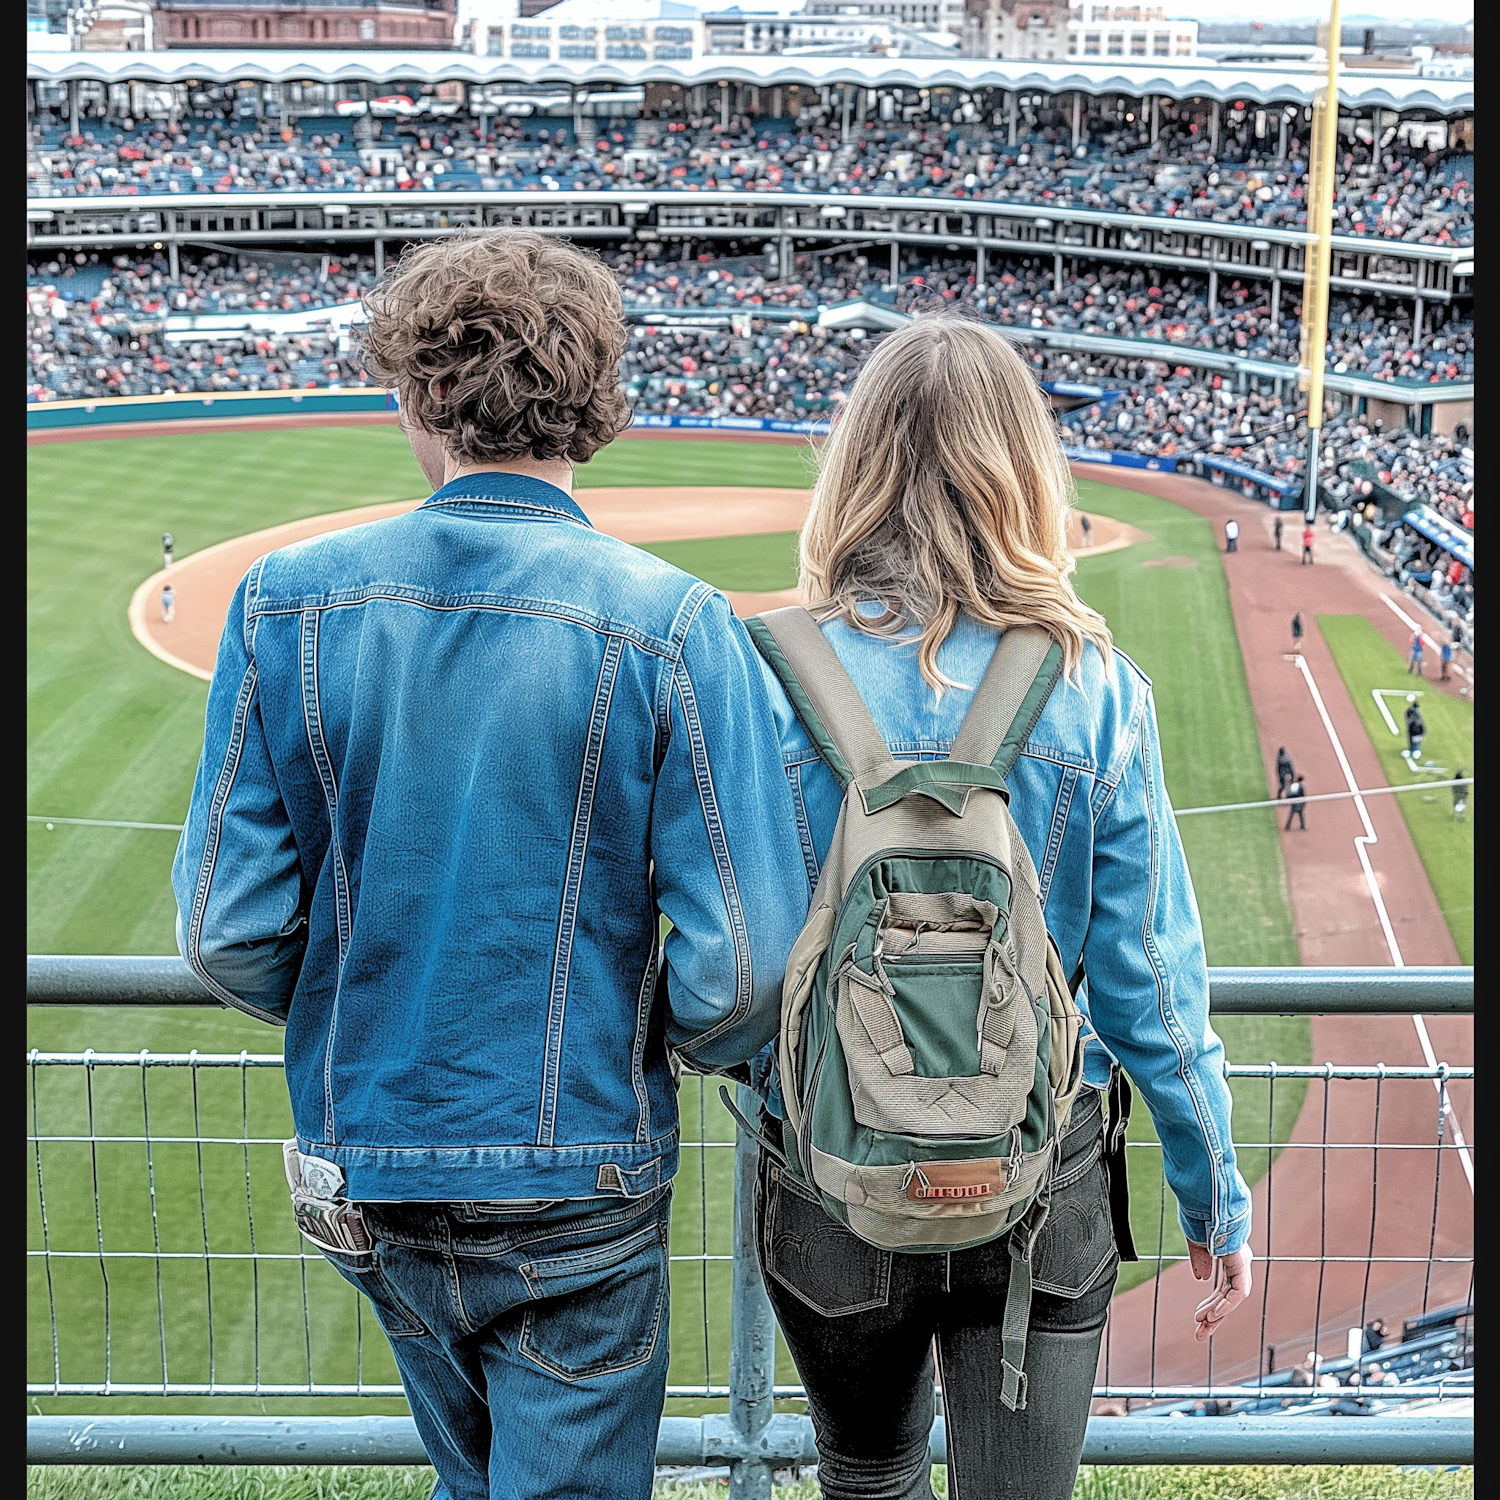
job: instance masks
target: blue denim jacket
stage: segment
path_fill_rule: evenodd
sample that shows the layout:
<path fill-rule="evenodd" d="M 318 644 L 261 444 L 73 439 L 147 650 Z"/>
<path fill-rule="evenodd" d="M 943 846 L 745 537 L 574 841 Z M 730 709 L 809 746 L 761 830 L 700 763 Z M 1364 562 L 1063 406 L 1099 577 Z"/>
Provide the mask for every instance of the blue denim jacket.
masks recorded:
<path fill-rule="evenodd" d="M 235 593 L 210 690 L 204 750 L 174 870 L 180 952 L 223 1002 L 286 1027 L 287 1077 L 300 1149 L 342 1166 L 352 1198 L 376 1200 L 548 1200 L 642 1193 L 670 1178 L 678 1163 L 678 1106 L 667 1044 L 700 1069 L 751 1058 L 775 1032 L 784 962 L 805 914 L 801 847 L 758 655 L 722 596 L 657 558 L 593 530 L 577 505 L 554 486 L 515 475 L 481 474 L 450 482 L 412 513 L 299 542 L 256 561 Z M 657 993 L 658 914 L 668 917 L 666 996 Z"/>
<path fill-rule="evenodd" d="M 1150 681 L 1118 651 L 1112 672 L 1094 647 L 1086 647 L 1080 682 L 1060 681 L 1010 775 L 1011 811 L 1036 866 L 1047 923 L 1070 975 L 1083 958 L 1088 979 L 1079 1001 L 1089 1021 L 1084 1083 L 1105 1087 L 1112 1059 L 1119 1059 L 1145 1099 L 1162 1141 L 1166 1172 L 1186 1236 L 1220 1254 L 1239 1248 L 1250 1235 L 1250 1197 L 1236 1167 L 1222 1045 L 1209 1023 L 1205 951 L 1192 883 L 1165 789 Z M 966 686 L 936 695 L 920 674 L 916 650 L 832 621 L 823 628 L 898 760 L 945 759 L 1000 634 L 963 616 L 937 656 L 942 675 Z M 772 672 L 763 668 L 777 710 L 783 756 L 795 804 L 809 896 L 832 837 L 842 797 L 838 784 L 814 750 Z M 781 1111 L 768 1055 L 756 1068 L 772 1110 Z"/>

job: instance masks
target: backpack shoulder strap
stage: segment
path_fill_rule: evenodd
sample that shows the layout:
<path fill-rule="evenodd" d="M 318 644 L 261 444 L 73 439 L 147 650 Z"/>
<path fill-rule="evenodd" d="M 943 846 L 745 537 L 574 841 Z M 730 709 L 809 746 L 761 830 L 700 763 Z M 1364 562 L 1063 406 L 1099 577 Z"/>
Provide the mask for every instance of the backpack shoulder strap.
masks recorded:
<path fill-rule="evenodd" d="M 745 623 L 755 644 L 778 677 L 813 744 L 839 782 L 845 789 L 854 779 L 876 773 L 894 774 L 898 768 L 866 705 L 811 613 L 802 606 L 789 606 L 748 618 Z"/>
<path fill-rule="evenodd" d="M 990 766 L 1003 777 L 1007 776 L 1023 745 L 1036 724 L 1063 670 L 1062 647 L 1038 626 L 1011 627 L 1002 634 L 951 749 L 949 759 Z"/>

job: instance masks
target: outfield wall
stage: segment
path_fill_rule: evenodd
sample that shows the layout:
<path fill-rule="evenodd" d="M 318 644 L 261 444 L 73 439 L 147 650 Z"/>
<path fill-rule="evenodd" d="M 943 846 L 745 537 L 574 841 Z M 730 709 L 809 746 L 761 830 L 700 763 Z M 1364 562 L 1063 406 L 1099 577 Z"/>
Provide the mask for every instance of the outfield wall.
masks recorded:
<path fill-rule="evenodd" d="M 396 412 L 396 393 L 378 388 L 332 388 L 304 391 L 236 392 L 196 395 L 146 396 L 27 404 L 27 434 L 148 422 L 276 417 L 319 417 Z M 636 414 L 631 424 L 634 430 L 686 430 L 786 436 L 826 436 L 830 430 L 829 422 L 685 415 Z M 1072 461 L 1176 473 L 1176 458 L 1064 446 L 1065 455 Z"/>

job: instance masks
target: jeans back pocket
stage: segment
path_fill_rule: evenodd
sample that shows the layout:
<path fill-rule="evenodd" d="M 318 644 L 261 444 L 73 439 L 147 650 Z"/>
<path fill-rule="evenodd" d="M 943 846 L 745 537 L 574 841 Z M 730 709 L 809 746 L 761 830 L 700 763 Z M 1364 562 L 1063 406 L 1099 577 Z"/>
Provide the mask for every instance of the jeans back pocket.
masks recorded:
<path fill-rule="evenodd" d="M 649 1362 L 656 1352 L 668 1315 L 667 1220 L 653 1216 L 645 1226 L 635 1226 L 617 1239 L 528 1262 L 521 1270 L 536 1299 L 526 1307 L 517 1349 L 522 1356 L 561 1379 L 572 1382 L 615 1374 Z"/>
<path fill-rule="evenodd" d="M 1091 1100 L 1087 1116 L 1078 1119 L 1065 1136 L 1054 1177 L 1049 1211 L 1033 1252 L 1033 1289 L 1068 1299 L 1077 1298 L 1096 1284 L 1106 1268 L 1117 1259 L 1103 1151 L 1103 1120 Z"/>
<path fill-rule="evenodd" d="M 778 1165 L 764 1171 L 765 1199 L 761 1226 L 760 1249 L 763 1271 L 803 1302 L 824 1316 L 839 1317 L 888 1305 L 892 1254 L 864 1242 L 826 1213 L 815 1193 Z"/>

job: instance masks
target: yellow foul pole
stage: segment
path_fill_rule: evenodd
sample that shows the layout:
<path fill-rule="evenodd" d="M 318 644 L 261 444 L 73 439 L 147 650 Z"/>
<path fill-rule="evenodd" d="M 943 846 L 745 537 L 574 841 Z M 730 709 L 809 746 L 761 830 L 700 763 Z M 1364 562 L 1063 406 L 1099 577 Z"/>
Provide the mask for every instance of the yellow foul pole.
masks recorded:
<path fill-rule="evenodd" d="M 1331 266 L 1331 226 L 1338 142 L 1338 69 L 1341 38 L 1340 0 L 1332 0 L 1325 38 L 1328 70 L 1326 83 L 1315 96 L 1307 198 L 1307 230 L 1313 238 L 1306 247 L 1303 285 L 1299 388 L 1308 395 L 1307 423 L 1308 429 L 1307 476 L 1304 491 L 1304 512 L 1309 523 L 1315 518 L 1320 454 L 1320 431 L 1323 419 L 1329 285 Z"/>

